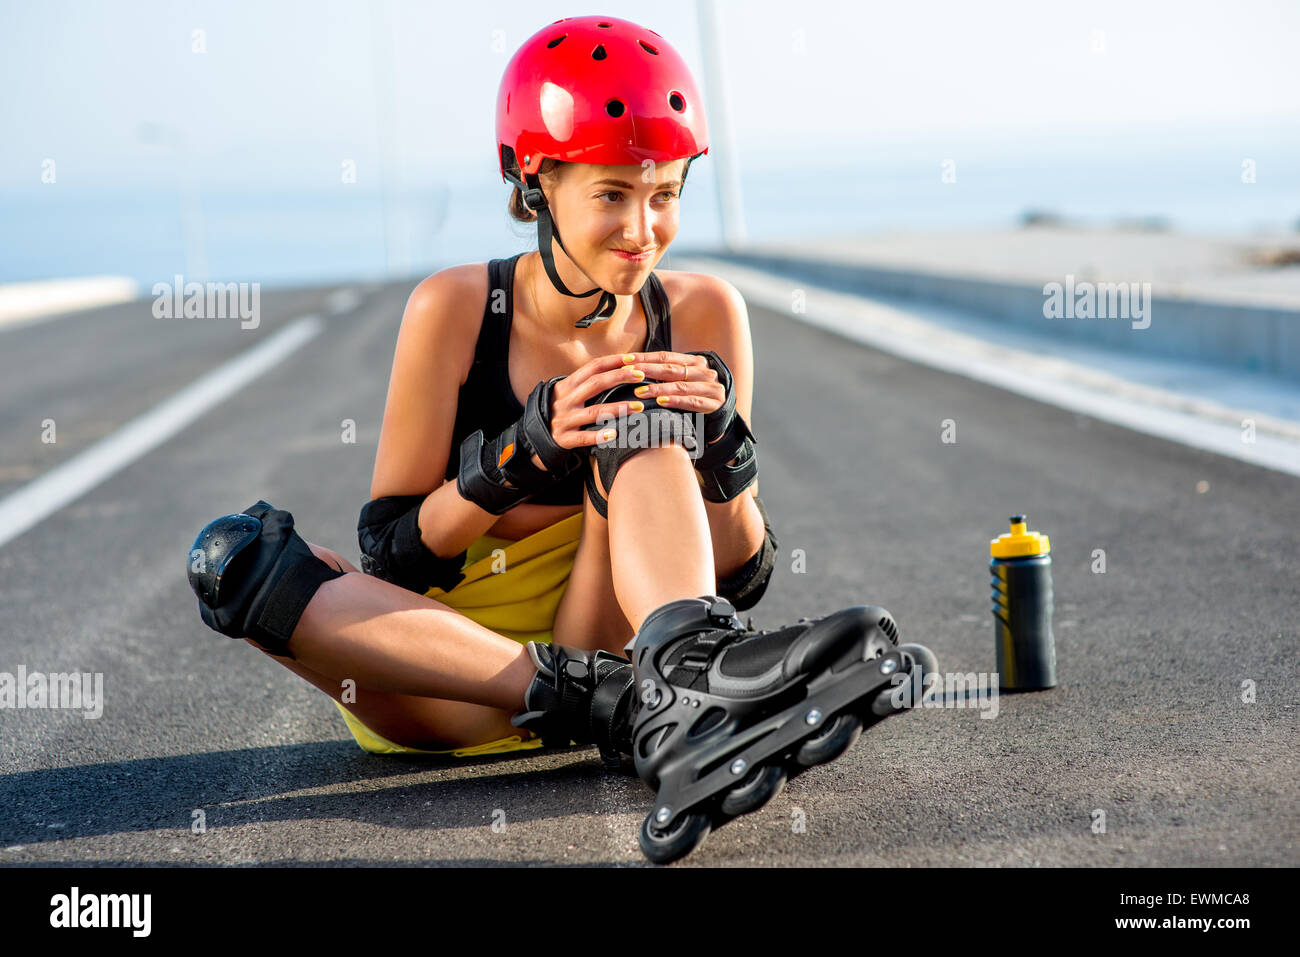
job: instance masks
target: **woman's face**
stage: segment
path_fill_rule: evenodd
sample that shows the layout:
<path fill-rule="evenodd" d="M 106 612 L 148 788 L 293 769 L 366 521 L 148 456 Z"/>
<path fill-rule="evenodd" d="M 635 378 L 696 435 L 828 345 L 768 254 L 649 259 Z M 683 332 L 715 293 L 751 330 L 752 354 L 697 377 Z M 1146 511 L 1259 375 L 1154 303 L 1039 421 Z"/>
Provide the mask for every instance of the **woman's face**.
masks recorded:
<path fill-rule="evenodd" d="M 568 253 L 594 283 L 618 295 L 636 294 L 677 234 L 681 180 L 687 160 L 681 159 L 664 164 L 613 166 L 585 164 L 566 164 L 558 170 L 557 181 L 551 194 L 552 212 Z M 646 254 L 638 258 L 621 255 L 619 251 Z"/>

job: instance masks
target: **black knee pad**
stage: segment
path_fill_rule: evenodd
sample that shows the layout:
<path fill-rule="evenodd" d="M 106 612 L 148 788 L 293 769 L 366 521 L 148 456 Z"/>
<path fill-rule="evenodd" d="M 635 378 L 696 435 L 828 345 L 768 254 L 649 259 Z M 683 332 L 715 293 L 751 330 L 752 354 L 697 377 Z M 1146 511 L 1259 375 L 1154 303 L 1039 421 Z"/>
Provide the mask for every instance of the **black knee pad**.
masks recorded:
<path fill-rule="evenodd" d="M 756 496 L 755 501 L 763 518 L 765 529 L 765 539 L 758 552 L 733 576 L 718 580 L 716 594 L 728 600 L 738 610 L 746 610 L 756 605 L 764 593 L 774 569 L 779 542 L 773 532 L 769 517 L 760 499 Z"/>
<path fill-rule="evenodd" d="M 642 412 L 629 414 L 613 422 L 605 420 L 583 427 L 587 430 L 604 430 L 613 426 L 618 434 L 607 443 L 593 446 L 590 453 L 595 465 L 587 470 L 585 480 L 588 493 L 598 513 L 607 518 L 607 501 L 597 488 L 593 471 L 598 470 L 606 491 L 611 491 L 618 471 L 628 459 L 647 448 L 679 444 L 694 456 L 697 448 L 695 416 L 690 413 L 657 405 L 651 399 Z M 586 406 L 598 404 L 637 400 L 634 389 L 645 383 L 653 383 L 661 380 L 647 379 L 640 383 L 624 383 L 588 400 Z"/>
<path fill-rule="evenodd" d="M 321 584 L 346 574 L 318 559 L 294 529 L 293 516 L 261 500 L 243 512 L 223 516 L 205 526 L 194 542 L 189 554 L 188 581 L 199 599 L 201 618 L 209 627 L 232 638 L 248 638 L 274 654 L 293 658 L 286 646 L 302 613 Z"/>

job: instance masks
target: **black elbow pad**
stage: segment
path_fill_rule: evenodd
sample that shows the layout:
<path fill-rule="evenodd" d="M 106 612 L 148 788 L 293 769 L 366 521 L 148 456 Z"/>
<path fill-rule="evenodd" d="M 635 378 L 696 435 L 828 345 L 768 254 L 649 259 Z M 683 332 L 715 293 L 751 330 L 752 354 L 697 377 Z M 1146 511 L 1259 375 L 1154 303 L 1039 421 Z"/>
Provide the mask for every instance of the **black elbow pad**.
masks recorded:
<path fill-rule="evenodd" d="M 462 568 L 468 550 L 449 558 L 438 557 L 422 541 L 418 524 L 419 509 L 427 496 L 422 495 L 384 497 L 370 501 L 361 510 L 358 526 L 358 538 L 362 554 L 361 565 L 364 572 L 420 594 L 436 586 L 450 592 L 464 577 Z"/>

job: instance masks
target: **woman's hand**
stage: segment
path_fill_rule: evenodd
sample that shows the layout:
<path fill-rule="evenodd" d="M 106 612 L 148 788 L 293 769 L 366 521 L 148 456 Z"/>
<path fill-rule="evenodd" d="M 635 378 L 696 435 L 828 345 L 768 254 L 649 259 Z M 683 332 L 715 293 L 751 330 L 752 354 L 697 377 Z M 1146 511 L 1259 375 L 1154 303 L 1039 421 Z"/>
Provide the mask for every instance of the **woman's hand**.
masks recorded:
<path fill-rule="evenodd" d="M 716 439 L 714 423 L 734 417 L 734 397 L 729 395 L 730 373 L 713 353 L 694 354 L 666 352 L 614 354 L 593 358 L 572 373 L 539 382 L 529 394 L 522 417 L 489 439 L 480 428 L 461 443 L 457 489 L 463 498 L 498 516 L 576 471 L 584 460 L 583 451 L 615 438 L 619 430 L 598 425 L 645 411 L 652 403 L 678 412 L 703 414 L 707 442 Z M 612 393 L 626 396 L 629 386 L 645 381 L 645 395 L 613 401 L 594 401 Z"/>
<path fill-rule="evenodd" d="M 725 362 L 715 351 L 703 350 L 689 353 L 663 352 L 637 355 L 636 367 L 647 370 L 647 376 L 665 381 L 647 386 L 645 394 L 662 406 L 702 415 L 703 448 L 699 455 L 692 455 L 695 469 L 702 475 L 702 488 L 706 501 L 719 502 L 730 501 L 757 479 L 757 461 L 753 444 L 757 440 L 736 407 L 733 375 Z"/>
<path fill-rule="evenodd" d="M 559 447 L 574 450 L 592 447 L 617 436 L 617 429 L 591 429 L 596 423 L 626 417 L 655 402 L 659 407 L 702 416 L 704 447 L 699 455 L 692 455 L 696 471 L 703 475 L 701 485 L 706 502 L 729 502 L 757 479 L 757 460 L 753 445 L 756 439 L 736 407 L 734 379 L 725 361 L 713 351 L 680 353 L 671 351 L 606 355 L 591 360 L 570 375 L 555 380 L 550 403 L 551 437 Z M 635 399 L 585 405 L 589 401 L 620 386 L 643 381 Z"/>
<path fill-rule="evenodd" d="M 664 407 L 683 411 L 708 413 L 720 408 L 727 398 L 717 375 L 702 356 L 665 351 L 649 353 L 615 354 L 594 358 L 555 385 L 551 413 L 552 434 L 558 444 L 567 448 L 589 447 L 613 436 L 611 430 L 595 430 L 588 427 L 601 420 L 621 418 L 639 410 L 632 405 L 640 400 L 643 407 L 655 402 Z M 662 380 L 646 383 L 644 395 L 632 400 L 585 405 L 587 401 L 621 384 L 640 382 L 647 379 Z"/>
<path fill-rule="evenodd" d="M 644 400 L 654 400 L 661 406 L 687 412 L 709 414 L 720 410 L 726 401 L 726 388 L 703 355 L 668 351 L 633 354 L 633 367 L 644 372 L 646 378 L 660 380 L 648 384 L 638 391 Z"/>

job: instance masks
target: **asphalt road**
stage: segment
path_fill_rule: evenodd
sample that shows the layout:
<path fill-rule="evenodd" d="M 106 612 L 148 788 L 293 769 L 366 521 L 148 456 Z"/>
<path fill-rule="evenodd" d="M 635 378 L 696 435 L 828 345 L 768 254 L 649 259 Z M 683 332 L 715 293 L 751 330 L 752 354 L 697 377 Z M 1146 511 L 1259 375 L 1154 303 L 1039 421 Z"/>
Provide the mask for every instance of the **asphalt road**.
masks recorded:
<path fill-rule="evenodd" d="M 1297 598 L 1300 551 L 1300 484 L 1293 478 L 1144 436 L 908 363 L 751 307 L 757 365 L 754 428 L 760 439 L 761 489 L 782 545 L 776 574 L 754 622 L 767 628 L 864 601 L 891 609 L 906 639 L 930 645 L 946 673 L 994 670 L 987 546 L 1017 511 L 1052 538 L 1060 687 L 1048 692 L 1003 696 L 993 720 L 968 707 L 905 712 L 868 731 L 841 761 L 805 773 L 764 809 L 715 832 L 683 865 L 996 865 L 1299 865 Z M 294 513 L 303 536 L 357 558 L 355 518 L 367 495 L 398 322 L 410 283 L 370 289 L 359 308 L 327 318 L 325 333 L 164 444 L 0 549 L 0 671 L 103 672 L 105 707 L 98 720 L 59 710 L 0 710 L 0 862 L 131 864 L 644 864 L 635 837 L 652 795 L 636 778 L 605 773 L 593 749 L 469 760 L 374 757 L 357 749 L 329 699 L 245 644 L 222 638 L 202 626 L 182 568 L 191 539 L 205 522 L 263 498 Z M 15 490 L 325 301 L 329 289 L 264 293 L 261 328 L 242 332 L 234 322 L 153 319 L 146 304 L 117 306 L 0 334 L 0 496 Z M 56 444 L 39 441 L 45 419 L 58 423 Z M 356 420 L 357 442 L 340 441 L 342 420 Z M 957 442 L 942 442 L 943 420 L 955 420 Z M 1094 572 L 1094 549 L 1105 549 L 1106 572 Z M 794 549 L 802 549 L 807 572 L 792 571 Z"/>

